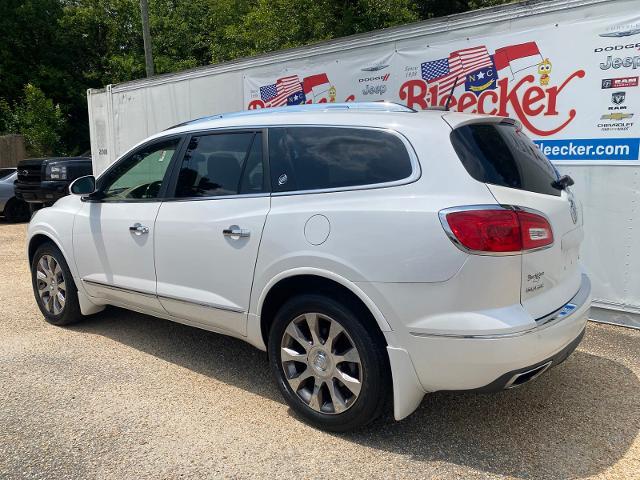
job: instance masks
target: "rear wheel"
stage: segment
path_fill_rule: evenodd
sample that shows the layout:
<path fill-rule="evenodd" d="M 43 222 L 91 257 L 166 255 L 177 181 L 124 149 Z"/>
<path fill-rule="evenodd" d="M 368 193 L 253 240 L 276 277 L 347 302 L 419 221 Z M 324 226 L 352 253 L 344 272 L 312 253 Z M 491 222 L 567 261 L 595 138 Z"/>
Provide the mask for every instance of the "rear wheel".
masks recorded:
<path fill-rule="evenodd" d="M 38 248 L 34 256 L 31 267 L 33 290 L 39 307 L 47 322 L 56 325 L 66 325 L 82 320 L 76 287 L 67 264 L 60 250 L 53 243 L 45 243 Z"/>
<path fill-rule="evenodd" d="M 289 300 L 278 312 L 271 329 L 269 339 L 269 350 L 270 362 L 280 389 L 289 405 L 308 422 L 319 428 L 332 431 L 347 431 L 366 425 L 382 413 L 387 398 L 389 378 L 385 349 L 377 337 L 369 332 L 356 310 L 345 304 L 321 295 L 302 295 Z"/>
<path fill-rule="evenodd" d="M 30 220 L 31 214 L 29 206 L 26 202 L 14 197 L 8 200 L 5 206 L 4 213 L 5 220 L 10 223 L 25 222 Z"/>

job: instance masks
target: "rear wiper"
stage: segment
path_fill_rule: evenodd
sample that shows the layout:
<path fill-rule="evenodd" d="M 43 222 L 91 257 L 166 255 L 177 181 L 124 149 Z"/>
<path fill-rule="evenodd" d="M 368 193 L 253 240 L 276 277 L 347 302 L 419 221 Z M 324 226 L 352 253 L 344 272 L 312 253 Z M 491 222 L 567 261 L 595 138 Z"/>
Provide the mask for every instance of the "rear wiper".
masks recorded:
<path fill-rule="evenodd" d="M 567 175 L 564 175 L 551 183 L 552 187 L 557 189 L 559 190 L 563 190 L 570 186 L 574 185 L 574 181 L 571 176 Z"/>

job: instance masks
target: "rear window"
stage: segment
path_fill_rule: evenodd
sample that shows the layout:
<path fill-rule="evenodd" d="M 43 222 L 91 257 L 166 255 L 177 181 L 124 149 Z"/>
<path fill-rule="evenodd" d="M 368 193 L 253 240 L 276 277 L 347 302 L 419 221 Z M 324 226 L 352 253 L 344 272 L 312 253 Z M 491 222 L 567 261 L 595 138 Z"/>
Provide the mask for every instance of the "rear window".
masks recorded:
<path fill-rule="evenodd" d="M 273 190 L 277 192 L 339 188 L 385 183 L 401 180 L 411 176 L 412 166 L 409 154 L 403 142 L 395 135 L 381 130 L 338 127 L 283 127 L 269 129 L 269 156 Z"/>
<path fill-rule="evenodd" d="M 532 141 L 521 130 L 510 124 L 479 124 L 464 125 L 456 129 L 451 134 L 451 140 L 454 148 L 466 170 L 473 178 L 481 182 L 539 193 L 559 196 L 562 192 L 551 184 L 559 177 L 556 169 Z"/>

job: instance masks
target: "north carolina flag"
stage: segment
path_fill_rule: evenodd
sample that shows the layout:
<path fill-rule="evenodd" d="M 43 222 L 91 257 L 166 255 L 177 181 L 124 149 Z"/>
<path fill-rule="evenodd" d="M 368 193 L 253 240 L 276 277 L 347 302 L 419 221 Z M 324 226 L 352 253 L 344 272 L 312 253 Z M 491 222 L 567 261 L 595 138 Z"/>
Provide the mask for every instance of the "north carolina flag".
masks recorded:
<path fill-rule="evenodd" d="M 320 74 L 312 75 L 304 78 L 302 83 L 303 85 L 303 91 L 308 100 L 314 100 L 326 94 L 331 86 L 328 77 L 325 72 Z"/>
<path fill-rule="evenodd" d="M 512 45 L 496 49 L 493 58 L 496 70 L 499 71 L 509 67 L 513 74 L 530 67 L 534 66 L 543 61 L 543 59 L 536 42 L 521 43 L 523 44 Z"/>

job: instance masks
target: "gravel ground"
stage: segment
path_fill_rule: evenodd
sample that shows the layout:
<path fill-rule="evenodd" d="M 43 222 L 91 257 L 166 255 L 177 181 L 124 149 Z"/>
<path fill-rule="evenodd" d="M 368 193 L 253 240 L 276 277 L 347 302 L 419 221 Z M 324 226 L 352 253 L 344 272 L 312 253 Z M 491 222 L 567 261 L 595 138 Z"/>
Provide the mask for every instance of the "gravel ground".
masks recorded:
<path fill-rule="evenodd" d="M 237 340 L 123 310 L 110 309 L 70 329 L 46 325 L 33 300 L 24 250 L 25 225 L 0 224 L 0 478 L 110 479 L 237 478 L 553 478 L 640 478 L 640 331 L 591 323 L 581 347 L 565 363 L 523 388 L 495 394 L 434 394 L 427 396 L 418 411 L 400 423 L 386 417 L 358 433 L 337 435 L 320 432 L 298 421 L 282 400 L 270 375 L 265 354 Z"/>

